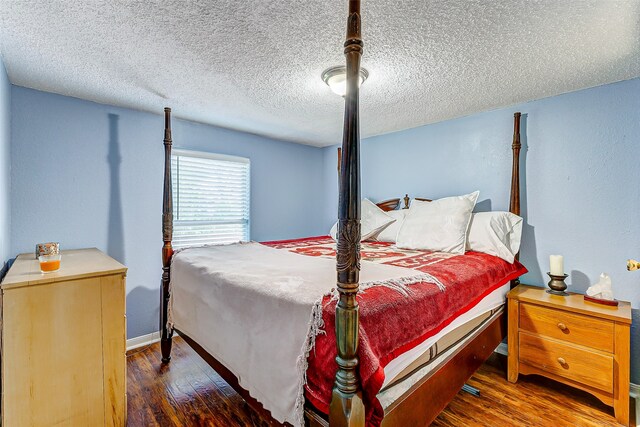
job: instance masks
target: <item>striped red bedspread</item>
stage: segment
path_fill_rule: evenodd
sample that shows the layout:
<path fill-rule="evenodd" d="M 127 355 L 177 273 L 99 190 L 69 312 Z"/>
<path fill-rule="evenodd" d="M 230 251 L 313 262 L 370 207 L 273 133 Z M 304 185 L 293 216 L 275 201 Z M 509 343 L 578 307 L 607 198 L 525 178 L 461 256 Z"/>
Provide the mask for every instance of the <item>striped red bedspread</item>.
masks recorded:
<path fill-rule="evenodd" d="M 376 397 L 384 381 L 384 367 L 397 356 L 415 347 L 444 328 L 458 316 L 469 310 L 495 289 L 527 272 L 526 268 L 518 262 L 511 264 L 497 257 L 477 252 L 468 252 L 464 255 L 454 255 L 446 253 L 398 249 L 392 243 L 366 241 L 361 246 L 362 262 L 376 262 L 410 268 L 432 275 L 446 286 L 443 292 L 435 284 L 423 282 L 408 286 L 409 292 L 405 293 L 383 286 L 376 286 L 358 294 L 357 298 L 360 313 L 358 357 L 359 361 L 358 370 L 362 385 L 363 397 L 367 411 L 367 425 L 378 426 L 383 416 L 383 410 Z M 307 382 L 305 389 L 306 398 L 319 410 L 328 413 L 336 370 L 335 306 L 336 302 L 327 296 L 323 302 L 323 317 L 326 332 L 317 336 L 315 346 L 308 359 Z M 335 257 L 335 242 L 329 236 L 263 243 L 268 246 L 310 256 Z"/>

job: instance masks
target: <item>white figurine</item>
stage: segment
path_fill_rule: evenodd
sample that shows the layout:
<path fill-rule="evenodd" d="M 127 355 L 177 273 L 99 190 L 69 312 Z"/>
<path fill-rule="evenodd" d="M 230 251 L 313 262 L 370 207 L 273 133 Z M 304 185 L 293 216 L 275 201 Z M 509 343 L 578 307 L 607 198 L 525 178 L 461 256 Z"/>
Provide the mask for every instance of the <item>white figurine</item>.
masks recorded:
<path fill-rule="evenodd" d="M 607 300 L 613 300 L 612 284 L 611 279 L 607 273 L 601 273 L 598 283 L 595 284 L 589 287 L 586 292 L 589 296 L 596 298 Z"/>

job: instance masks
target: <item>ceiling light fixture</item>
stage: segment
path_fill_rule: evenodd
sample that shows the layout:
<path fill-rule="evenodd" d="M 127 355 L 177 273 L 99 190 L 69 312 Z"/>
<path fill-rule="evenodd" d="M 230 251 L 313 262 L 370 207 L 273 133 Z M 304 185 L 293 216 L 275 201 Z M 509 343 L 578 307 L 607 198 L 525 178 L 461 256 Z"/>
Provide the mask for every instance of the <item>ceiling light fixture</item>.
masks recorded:
<path fill-rule="evenodd" d="M 344 97 L 346 93 L 346 66 L 334 66 L 323 71 L 321 78 L 330 88 L 335 93 Z M 361 67 L 360 72 L 359 86 L 363 84 L 368 77 L 368 71 Z"/>

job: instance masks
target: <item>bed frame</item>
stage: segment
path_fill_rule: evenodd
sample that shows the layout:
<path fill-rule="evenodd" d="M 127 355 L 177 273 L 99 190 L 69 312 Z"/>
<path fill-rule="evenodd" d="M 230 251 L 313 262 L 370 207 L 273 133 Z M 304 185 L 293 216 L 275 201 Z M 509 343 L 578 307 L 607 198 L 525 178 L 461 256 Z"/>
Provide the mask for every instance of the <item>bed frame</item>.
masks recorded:
<path fill-rule="evenodd" d="M 339 217 L 336 264 L 337 274 L 337 287 L 340 297 L 336 309 L 337 370 L 328 420 L 307 403 L 304 410 L 309 426 L 365 426 L 365 412 L 357 372 L 358 360 L 356 356 L 358 347 L 359 313 L 356 298 L 359 288 L 360 254 L 360 156 L 358 79 L 362 52 L 360 0 L 350 0 L 347 24 L 347 36 L 344 45 L 347 75 L 347 92 L 345 98 L 344 128 L 340 162 Z M 427 425 L 441 412 L 469 378 L 490 355 L 506 335 L 506 313 L 475 332 L 471 340 L 442 363 L 430 374 L 423 378 L 386 410 L 382 426 Z M 173 331 L 167 327 L 167 317 L 170 295 L 169 286 L 171 271 L 173 219 L 171 165 L 171 109 L 165 108 L 164 150 L 163 229 L 161 304 L 160 317 L 162 362 L 169 364 Z M 181 337 L 230 384 L 269 425 L 280 425 L 261 404 L 254 399 L 239 384 L 234 375 L 190 337 L 180 333 Z M 510 202 L 510 212 L 520 214 L 519 154 L 520 150 L 520 113 L 514 113 L 513 159 Z M 380 203 L 385 210 L 399 208 L 400 199 L 393 199 Z M 408 207 L 408 196 L 404 196 L 405 206 Z"/>

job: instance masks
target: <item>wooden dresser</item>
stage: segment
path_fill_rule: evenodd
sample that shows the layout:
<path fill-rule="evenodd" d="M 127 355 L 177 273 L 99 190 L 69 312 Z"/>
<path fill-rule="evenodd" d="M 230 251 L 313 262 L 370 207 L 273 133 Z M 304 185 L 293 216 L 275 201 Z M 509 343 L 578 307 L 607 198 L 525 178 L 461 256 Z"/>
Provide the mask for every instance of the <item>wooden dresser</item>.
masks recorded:
<path fill-rule="evenodd" d="M 630 341 L 631 308 L 629 302 L 620 302 L 618 308 L 586 302 L 581 294 L 572 294 L 568 296 L 551 295 L 543 288 L 520 285 L 508 293 L 508 380 L 515 384 L 519 374 L 538 374 L 589 392 L 606 404 L 613 407 L 618 423 L 629 425 Z"/>
<path fill-rule="evenodd" d="M 126 267 L 96 249 L 62 251 L 61 269 L 57 272 L 42 274 L 34 254 L 19 255 L 0 286 L 1 328 L 2 407 L 2 427 L 48 426 L 124 426 L 126 422 L 125 286 Z"/>

